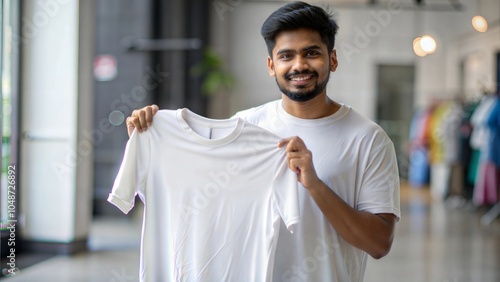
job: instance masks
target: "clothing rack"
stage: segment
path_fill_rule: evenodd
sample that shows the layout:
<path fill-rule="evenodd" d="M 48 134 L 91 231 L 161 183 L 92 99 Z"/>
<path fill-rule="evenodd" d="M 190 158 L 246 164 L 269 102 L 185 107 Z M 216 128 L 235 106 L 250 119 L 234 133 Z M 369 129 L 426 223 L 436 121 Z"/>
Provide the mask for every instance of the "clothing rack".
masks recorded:
<path fill-rule="evenodd" d="M 486 169 L 486 163 L 482 176 L 482 182 L 478 186 L 483 188 L 485 193 L 486 194 L 482 195 L 481 190 L 477 190 L 481 193 L 472 195 L 470 193 L 474 193 L 478 187 L 476 184 L 471 186 L 470 177 L 467 175 L 465 175 L 467 179 L 467 186 L 464 185 L 461 189 L 457 188 L 457 189 L 462 190 L 465 188 L 467 192 L 466 199 L 472 200 L 477 200 L 477 204 L 480 205 L 493 204 L 493 206 L 484 214 L 480 216 L 480 223 L 483 225 L 489 225 L 495 221 L 496 219 L 500 217 L 500 201 L 498 200 L 500 197 L 499 193 L 498 196 L 494 196 L 495 200 L 491 201 L 491 197 L 496 189 L 494 189 L 495 185 L 498 190 L 498 185 L 500 185 L 500 181 L 498 173 L 498 169 L 500 169 L 498 166 L 498 150 L 496 150 L 493 156 L 497 156 L 497 159 L 493 160 L 488 160 L 487 172 Z M 437 111 L 439 111 L 439 107 L 445 103 L 453 102 L 459 104 L 457 105 L 465 106 L 470 103 L 476 103 L 480 104 L 484 101 L 486 101 L 481 98 L 496 96 L 500 95 L 500 91 L 498 92 L 491 92 L 481 91 L 482 97 L 449 97 L 445 98 L 441 97 L 434 99 L 430 100 L 429 109 L 436 107 Z M 486 186 L 485 174 L 491 176 L 493 163 L 497 168 L 496 172 L 493 170 L 496 180 L 493 184 L 490 181 L 488 185 L 489 188 L 484 188 L 483 183 Z M 440 185 L 438 188 L 445 188 L 446 192 L 450 194 L 451 182 L 447 182 L 447 187 L 441 187 L 443 183 L 439 182 L 435 183 Z M 465 191 L 460 191 L 456 190 L 454 192 L 463 197 Z M 494 106 L 496 107 L 495 114 L 496 116 L 498 113 L 498 106 Z M 473 155 L 472 155 L 467 158 L 469 162 L 473 156 Z M 475 151 L 479 150 L 476 144 Z M 495 141 L 490 142 L 498 142 L 498 137 Z M 474 109 L 472 108 L 468 108 L 468 111 Z M 454 188 L 455 187 L 460 187 L 455 184 Z M 436 191 L 441 191 L 441 189 L 437 189 Z M 433 145 L 432 141 L 429 146 Z M 463 142 L 459 144 L 467 144 Z M 417 175 L 416 172 L 415 170 L 414 175 Z M 433 136 L 427 138 L 431 139 Z M 431 154 L 429 149 L 429 156 Z M 468 116 L 472 112 L 469 112 Z M 465 141 L 468 143 L 471 141 Z M 497 135 L 491 135 L 494 136 L 499 136 Z M 449 124 L 446 125 L 449 127 Z M 473 187 L 473 190 L 470 189 Z M 478 181 L 477 179 L 474 181 Z M 500 193 L 500 191 L 496 192 Z M 476 195 L 478 198 L 476 199 Z M 489 199 L 486 198 L 490 197 Z M 476 120 L 477 123 L 477 117 Z"/>

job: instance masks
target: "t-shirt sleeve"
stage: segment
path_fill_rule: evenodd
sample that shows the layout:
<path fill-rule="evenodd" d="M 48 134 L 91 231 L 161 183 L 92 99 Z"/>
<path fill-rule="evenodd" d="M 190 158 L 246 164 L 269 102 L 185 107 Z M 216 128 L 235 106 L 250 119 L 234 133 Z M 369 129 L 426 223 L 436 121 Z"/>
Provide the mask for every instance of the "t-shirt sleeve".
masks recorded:
<path fill-rule="evenodd" d="M 283 147 L 279 152 L 279 157 L 277 161 L 276 169 L 273 181 L 273 194 L 277 210 L 278 210 L 279 214 L 288 230 L 293 233 L 295 229 L 295 225 L 300 222 L 300 213 L 298 195 L 298 189 L 297 174 L 288 168 L 285 149 Z"/>
<path fill-rule="evenodd" d="M 143 194 L 147 176 L 149 155 L 148 132 L 140 133 L 140 134 L 134 131 L 127 143 L 125 150 L 123 159 L 118 173 L 116 177 L 110 195 L 109 193 L 108 201 L 118 207 L 122 212 L 126 214 L 134 207 L 135 197 L 138 193 Z"/>
<path fill-rule="evenodd" d="M 399 175 L 394 147 L 391 141 L 372 152 L 369 157 L 364 173 L 357 208 L 366 211 L 373 213 L 393 213 L 399 220 L 401 215 L 400 210 L 400 190 Z"/>

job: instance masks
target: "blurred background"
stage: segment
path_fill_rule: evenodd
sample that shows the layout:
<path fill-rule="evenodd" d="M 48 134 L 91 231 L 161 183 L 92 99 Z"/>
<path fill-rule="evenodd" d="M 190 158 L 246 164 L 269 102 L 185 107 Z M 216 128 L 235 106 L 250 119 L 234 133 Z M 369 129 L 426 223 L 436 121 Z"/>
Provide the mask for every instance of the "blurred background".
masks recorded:
<path fill-rule="evenodd" d="M 280 93 L 266 67 L 267 50 L 259 29 L 269 14 L 289 1 L 241 0 L 1 0 L 1 100 L 2 166 L 0 204 L 1 236 L 1 278 L 11 281 L 138 281 L 142 206 L 136 206 L 131 214 L 125 215 L 106 201 L 122 159 L 127 137 L 124 120 L 135 109 L 154 103 L 163 109 L 189 108 L 196 113 L 213 118 L 228 118 L 238 111 L 280 98 Z M 328 93 L 332 99 L 349 105 L 384 128 L 395 144 L 400 168 L 402 216 L 391 253 L 381 260 L 369 260 L 365 281 L 500 281 L 499 160 L 487 157 L 500 148 L 500 102 L 500 0 L 325 0 L 307 2 L 329 8 L 334 13 L 340 27 L 335 45 L 339 62 L 337 71 L 331 74 Z"/>

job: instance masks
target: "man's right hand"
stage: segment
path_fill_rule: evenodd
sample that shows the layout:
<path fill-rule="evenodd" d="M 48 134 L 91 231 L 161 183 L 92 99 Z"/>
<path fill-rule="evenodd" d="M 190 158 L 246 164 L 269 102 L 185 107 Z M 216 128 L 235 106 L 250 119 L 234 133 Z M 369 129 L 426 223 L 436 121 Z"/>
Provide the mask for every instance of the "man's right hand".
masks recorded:
<path fill-rule="evenodd" d="M 153 120 L 153 116 L 157 113 L 159 109 L 158 106 L 153 104 L 137 110 L 134 110 L 131 115 L 126 119 L 127 129 L 129 137 L 130 137 L 134 129 L 136 129 L 140 132 L 146 131 L 149 126 L 151 126 Z"/>

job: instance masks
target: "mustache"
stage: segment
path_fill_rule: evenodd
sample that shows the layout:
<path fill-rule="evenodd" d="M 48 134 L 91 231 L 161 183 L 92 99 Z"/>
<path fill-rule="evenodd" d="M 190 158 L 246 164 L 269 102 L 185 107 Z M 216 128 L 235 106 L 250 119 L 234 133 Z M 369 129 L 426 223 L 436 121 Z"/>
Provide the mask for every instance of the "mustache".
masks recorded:
<path fill-rule="evenodd" d="M 291 73 L 285 75 L 286 80 L 287 79 L 290 79 L 291 76 L 293 76 L 301 74 L 308 74 L 318 76 L 318 73 L 315 71 L 307 70 L 303 70 L 305 71 L 295 71 Z"/>

